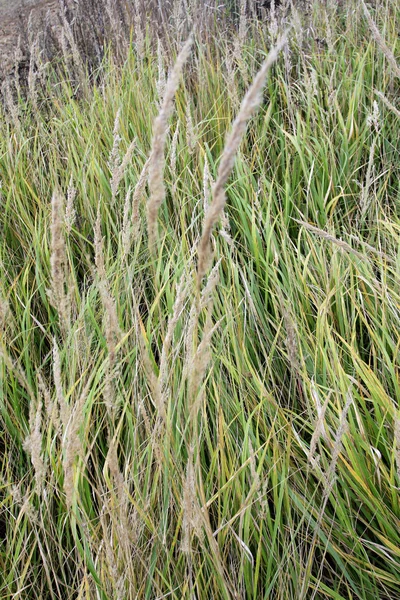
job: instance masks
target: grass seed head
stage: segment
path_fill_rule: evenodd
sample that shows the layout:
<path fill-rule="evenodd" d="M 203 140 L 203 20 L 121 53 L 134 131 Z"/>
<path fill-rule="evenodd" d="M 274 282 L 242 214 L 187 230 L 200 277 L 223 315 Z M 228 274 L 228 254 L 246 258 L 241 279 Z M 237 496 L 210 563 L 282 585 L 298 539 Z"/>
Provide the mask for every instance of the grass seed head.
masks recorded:
<path fill-rule="evenodd" d="M 270 52 L 245 96 L 226 142 L 221 158 L 216 181 L 213 188 L 212 201 L 205 216 L 202 234 L 198 249 L 198 287 L 209 267 L 211 256 L 210 237 L 213 228 L 222 214 L 226 203 L 225 187 L 234 165 L 235 157 L 245 132 L 248 121 L 262 102 L 262 92 L 267 74 L 277 59 L 280 51 L 286 43 L 286 34 Z"/>
<path fill-rule="evenodd" d="M 168 128 L 168 121 L 173 111 L 173 102 L 175 94 L 178 88 L 181 74 L 184 66 L 189 56 L 193 42 L 193 38 L 189 37 L 179 54 L 166 83 L 164 96 L 159 113 L 154 123 L 153 132 L 153 139 L 149 167 L 149 179 L 150 197 L 147 208 L 147 216 L 149 248 L 154 252 L 157 236 L 157 219 L 159 209 L 163 202 L 165 195 L 164 173 L 165 161 L 164 153 Z"/>

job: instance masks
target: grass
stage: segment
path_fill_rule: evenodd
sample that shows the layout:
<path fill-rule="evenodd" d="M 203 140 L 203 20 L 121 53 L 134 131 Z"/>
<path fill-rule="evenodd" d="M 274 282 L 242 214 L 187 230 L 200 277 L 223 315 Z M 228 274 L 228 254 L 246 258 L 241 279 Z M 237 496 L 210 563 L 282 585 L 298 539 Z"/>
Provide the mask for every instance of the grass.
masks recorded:
<path fill-rule="evenodd" d="M 212 229 L 213 260 L 198 286 L 197 253 L 227 137 L 241 101 L 272 46 L 274 31 L 253 22 L 238 45 L 233 34 L 202 42 L 196 35 L 175 96 L 175 106 L 159 157 L 162 180 L 152 164 L 152 185 L 146 186 L 148 158 L 160 132 L 159 97 L 172 58 L 164 54 L 162 78 L 156 49 L 147 33 L 145 55 L 137 55 L 134 43 L 121 67 L 108 54 L 96 82 L 86 81 L 80 96 L 75 86 L 49 69 L 43 87 L 5 103 L 0 122 L 0 421 L 0 515 L 3 530 L 0 545 L 0 598 L 194 599 L 348 599 L 377 600 L 397 598 L 400 578 L 399 290 L 400 252 L 398 116 L 376 91 L 396 107 L 397 79 L 385 54 L 372 37 L 361 6 L 347 1 L 340 9 L 314 4 L 302 26 L 290 29 L 289 42 L 268 75 L 261 106 L 249 122 L 228 181 L 222 217 Z M 398 54 L 398 6 L 384 1 L 372 16 L 393 56 Z M 148 245 L 148 201 L 161 188 L 162 202 L 157 196 L 155 243 Z"/>

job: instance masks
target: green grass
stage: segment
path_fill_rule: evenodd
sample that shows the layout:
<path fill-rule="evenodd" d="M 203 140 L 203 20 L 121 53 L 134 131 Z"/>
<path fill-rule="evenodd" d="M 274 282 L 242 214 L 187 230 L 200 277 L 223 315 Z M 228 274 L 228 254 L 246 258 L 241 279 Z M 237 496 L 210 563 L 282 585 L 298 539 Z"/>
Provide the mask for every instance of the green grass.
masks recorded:
<path fill-rule="evenodd" d="M 315 41 L 328 38 L 322 8 L 316 5 L 313 35 L 304 34 L 303 49 L 292 29 L 290 65 L 281 56 L 267 80 L 262 107 L 250 122 L 227 189 L 226 224 L 213 230 L 215 281 L 201 300 L 196 285 L 196 252 L 204 217 L 204 169 L 206 161 L 215 180 L 226 134 L 237 111 L 225 57 L 232 49 L 223 37 L 208 45 L 195 43 L 179 89 L 168 138 L 164 178 L 167 194 L 159 213 L 159 238 L 155 255 L 148 249 L 146 215 L 147 187 L 140 197 L 138 232 L 124 252 L 124 203 L 128 187 L 134 188 L 150 152 L 157 97 L 157 55 L 149 46 L 145 57 L 137 57 L 133 47 L 121 69 L 109 59 L 102 69 L 103 83 L 76 100 L 72 86 L 48 74 L 48 87 L 37 103 L 18 99 L 19 120 L 4 111 L 0 123 L 0 358 L 0 514 L 7 532 L 0 546 L 0 598 L 199 599 L 349 599 L 376 600 L 400 598 L 400 440 L 394 435 L 399 416 L 400 245 L 398 117 L 374 95 L 377 89 L 394 102 L 398 85 L 358 9 L 346 20 L 343 9 L 329 17 L 333 46 Z M 52 194 L 59 187 L 66 198 L 70 179 L 75 189 L 76 219 L 69 234 L 64 224 L 65 257 L 63 291 L 69 295 L 72 319 L 63 321 L 61 306 L 51 300 Z M 266 27 L 252 27 L 241 49 L 242 67 L 235 70 L 235 89 L 241 99 L 271 46 Z M 109 159 L 117 110 L 120 109 L 121 157 L 134 137 L 137 143 L 114 200 L 111 194 Z M 400 12 L 388 2 L 373 17 L 395 55 Z M 186 140 L 188 100 L 197 138 L 193 153 Z M 377 99 L 380 113 L 378 129 L 367 124 Z M 311 461 L 308 454 L 317 427 L 323 427 Z M 176 165 L 171 164 L 172 139 L 177 127 Z M 107 281 L 99 266 L 101 244 Z M 95 234 L 97 213 L 103 242 Z"/>

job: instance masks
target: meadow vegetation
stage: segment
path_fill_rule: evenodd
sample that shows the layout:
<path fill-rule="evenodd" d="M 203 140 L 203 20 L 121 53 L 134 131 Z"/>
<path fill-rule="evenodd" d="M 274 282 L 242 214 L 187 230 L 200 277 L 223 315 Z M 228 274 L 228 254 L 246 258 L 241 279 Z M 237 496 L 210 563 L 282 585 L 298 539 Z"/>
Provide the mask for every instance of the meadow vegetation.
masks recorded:
<path fill-rule="evenodd" d="M 400 8 L 396 0 L 287 3 L 266 10 L 250 1 L 201 9 L 201 1 L 168 3 L 161 15 L 151 3 L 151 16 L 137 1 L 131 18 L 105 12 L 110 41 L 97 53 L 64 12 L 55 37 L 53 60 L 45 60 L 44 36 L 31 39 L 29 69 L 23 81 L 18 68 L 3 82 L 0 112 L 0 599 L 135 599 L 392 600 L 400 597 L 400 398 L 399 365 L 400 338 L 399 41 Z"/>

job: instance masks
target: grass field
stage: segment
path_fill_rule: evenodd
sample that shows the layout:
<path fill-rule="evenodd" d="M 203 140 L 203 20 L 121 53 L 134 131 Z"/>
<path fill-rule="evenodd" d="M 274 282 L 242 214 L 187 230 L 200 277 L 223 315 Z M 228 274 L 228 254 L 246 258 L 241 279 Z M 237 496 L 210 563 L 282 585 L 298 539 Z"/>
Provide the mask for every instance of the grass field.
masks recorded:
<path fill-rule="evenodd" d="M 89 77 L 67 30 L 64 58 L 57 67 L 32 62 L 26 87 L 18 80 L 3 85 L 0 131 L 0 599 L 158 599 L 395 600 L 400 598 L 400 442 L 399 319 L 400 315 L 399 72 L 399 4 L 393 0 L 378 2 L 376 9 L 348 0 L 269 14 L 268 26 L 242 14 L 236 28 L 219 25 L 212 35 L 195 27 L 187 43 L 184 28 L 171 27 L 172 36 L 156 41 L 137 25 L 123 60 L 110 53 Z"/>

